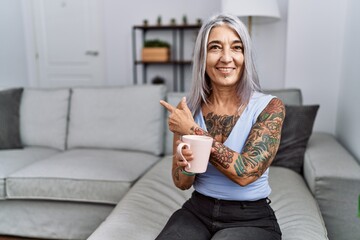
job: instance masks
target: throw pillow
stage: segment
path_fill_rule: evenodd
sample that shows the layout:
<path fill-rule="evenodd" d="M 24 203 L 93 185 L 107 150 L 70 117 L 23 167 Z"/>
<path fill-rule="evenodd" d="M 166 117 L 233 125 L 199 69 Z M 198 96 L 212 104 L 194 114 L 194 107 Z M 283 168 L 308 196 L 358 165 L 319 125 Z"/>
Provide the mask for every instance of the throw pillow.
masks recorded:
<path fill-rule="evenodd" d="M 282 134 L 279 148 L 276 156 L 271 165 L 285 167 L 291 169 L 300 174 L 302 174 L 304 157 L 305 152 L 308 141 L 312 133 L 313 126 L 319 106 L 320 105 L 296 106 L 292 106 L 289 105 L 285 106 L 286 114 L 283 125 L 282 130 Z"/>
<path fill-rule="evenodd" d="M 20 136 L 19 112 L 20 104 L 23 88 L 16 88 L 10 89 L 0 91 L 0 149 L 9 149 L 22 148 Z"/>

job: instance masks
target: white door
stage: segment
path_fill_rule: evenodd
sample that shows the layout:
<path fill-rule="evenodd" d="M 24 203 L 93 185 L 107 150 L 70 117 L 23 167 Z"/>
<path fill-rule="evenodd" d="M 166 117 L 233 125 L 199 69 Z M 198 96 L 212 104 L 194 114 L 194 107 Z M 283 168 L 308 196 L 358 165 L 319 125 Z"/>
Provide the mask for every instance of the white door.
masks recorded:
<path fill-rule="evenodd" d="M 101 15 L 102 10 L 100 0 L 33 0 L 32 5 L 33 18 L 34 22 L 35 40 L 37 54 L 38 76 L 38 86 L 45 87 L 73 86 L 104 85 L 104 77 L 103 62 L 104 56 L 101 26 L 102 26 Z"/>

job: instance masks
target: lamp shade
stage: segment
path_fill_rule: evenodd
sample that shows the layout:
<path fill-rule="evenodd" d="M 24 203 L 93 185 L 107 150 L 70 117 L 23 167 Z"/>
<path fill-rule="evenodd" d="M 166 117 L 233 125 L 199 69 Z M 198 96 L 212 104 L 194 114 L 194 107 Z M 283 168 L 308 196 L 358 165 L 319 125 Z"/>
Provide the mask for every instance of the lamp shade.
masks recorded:
<path fill-rule="evenodd" d="M 278 8 L 277 0 L 222 0 L 222 12 L 231 14 L 235 15 L 239 17 L 256 17 L 256 18 L 260 17 L 265 20 L 266 19 L 279 19 L 280 17 L 279 6 Z"/>

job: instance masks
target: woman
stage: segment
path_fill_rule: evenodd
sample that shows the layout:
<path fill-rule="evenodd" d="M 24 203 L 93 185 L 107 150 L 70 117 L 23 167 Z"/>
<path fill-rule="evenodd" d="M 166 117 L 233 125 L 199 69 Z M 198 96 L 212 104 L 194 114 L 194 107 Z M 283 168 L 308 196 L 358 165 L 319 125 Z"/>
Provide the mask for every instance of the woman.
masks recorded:
<path fill-rule="evenodd" d="M 175 185 L 181 189 L 189 189 L 192 185 L 195 190 L 189 200 L 177 211 L 173 214 L 157 239 L 258 239 L 281 239 L 281 232 L 268 198 L 271 191 L 268 181 L 268 168 L 276 154 L 280 141 L 282 124 L 285 116 L 284 105 L 278 98 L 261 93 L 258 79 L 253 62 L 249 35 L 245 27 L 237 17 L 225 14 L 221 14 L 213 17 L 203 24 L 196 40 L 193 63 L 193 80 L 191 92 L 187 102 L 184 97 L 176 108 L 163 101 L 159 102 L 170 112 L 168 123 L 169 128 L 174 134 L 174 152 L 172 174 Z M 214 138 L 207 172 L 200 174 L 187 173 L 184 168 L 187 164 L 176 155 L 176 147 L 181 141 L 181 136 L 190 134 L 205 135 Z M 183 149 L 182 153 L 189 162 L 193 159 L 191 149 Z"/>

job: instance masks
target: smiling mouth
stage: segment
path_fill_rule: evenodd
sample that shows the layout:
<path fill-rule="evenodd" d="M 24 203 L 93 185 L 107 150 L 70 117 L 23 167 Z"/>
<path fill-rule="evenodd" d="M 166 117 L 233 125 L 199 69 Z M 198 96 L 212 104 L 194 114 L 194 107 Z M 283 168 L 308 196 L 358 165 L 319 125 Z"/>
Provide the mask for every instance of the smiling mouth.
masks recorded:
<path fill-rule="evenodd" d="M 231 73 L 234 69 L 235 68 L 223 67 L 218 67 L 217 70 L 221 73 L 225 75 L 227 75 Z"/>

